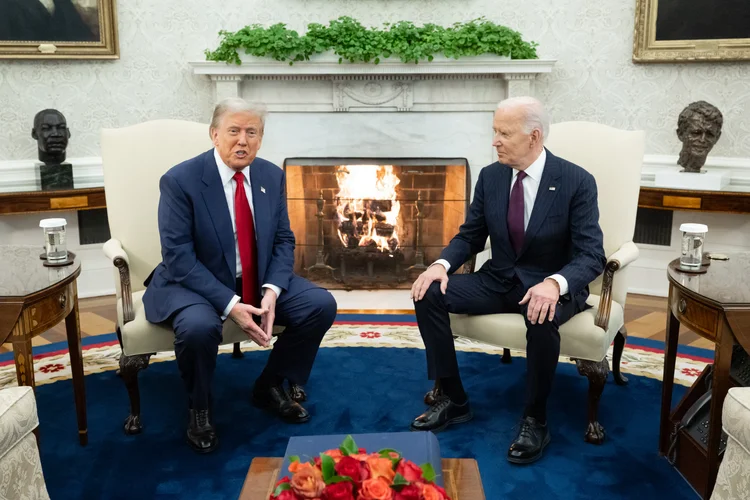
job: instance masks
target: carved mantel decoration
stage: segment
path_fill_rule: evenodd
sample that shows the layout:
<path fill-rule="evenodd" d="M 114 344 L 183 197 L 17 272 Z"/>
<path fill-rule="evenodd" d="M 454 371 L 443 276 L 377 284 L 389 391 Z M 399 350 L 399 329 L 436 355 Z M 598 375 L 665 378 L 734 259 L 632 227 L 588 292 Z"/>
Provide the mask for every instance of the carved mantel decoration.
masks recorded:
<path fill-rule="evenodd" d="M 263 58 L 244 57 L 241 65 L 202 61 L 190 63 L 195 74 L 208 76 L 214 84 L 216 100 L 232 96 L 265 102 L 271 112 L 359 112 L 363 111 L 398 112 L 437 112 L 446 111 L 469 112 L 494 110 L 498 101 L 508 97 L 533 94 L 533 82 L 541 74 L 550 73 L 556 60 L 514 60 L 490 55 L 462 58 L 458 60 L 437 57 L 431 62 L 409 64 L 387 60 L 376 64 L 338 63 L 338 57 L 332 54 L 323 54 L 293 65 Z"/>

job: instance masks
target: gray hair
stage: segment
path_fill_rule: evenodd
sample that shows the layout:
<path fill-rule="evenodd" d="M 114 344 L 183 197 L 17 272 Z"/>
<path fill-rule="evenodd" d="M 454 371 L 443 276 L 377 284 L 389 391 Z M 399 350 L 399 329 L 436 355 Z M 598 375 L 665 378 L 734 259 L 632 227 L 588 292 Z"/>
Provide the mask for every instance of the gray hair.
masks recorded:
<path fill-rule="evenodd" d="M 217 103 L 214 109 L 210 126 L 210 129 L 218 128 L 224 115 L 232 113 L 247 112 L 259 118 L 261 122 L 261 134 L 265 125 L 265 120 L 268 113 L 265 105 L 261 103 L 252 103 L 238 97 L 230 97 L 224 99 Z"/>
<path fill-rule="evenodd" d="M 498 109 L 512 109 L 519 108 L 523 109 L 525 116 L 525 133 L 530 134 L 535 128 L 541 131 L 543 143 L 548 136 L 550 125 L 550 121 L 549 116 L 542 103 L 536 98 L 525 96 L 508 98 L 502 101 L 498 104 Z"/>

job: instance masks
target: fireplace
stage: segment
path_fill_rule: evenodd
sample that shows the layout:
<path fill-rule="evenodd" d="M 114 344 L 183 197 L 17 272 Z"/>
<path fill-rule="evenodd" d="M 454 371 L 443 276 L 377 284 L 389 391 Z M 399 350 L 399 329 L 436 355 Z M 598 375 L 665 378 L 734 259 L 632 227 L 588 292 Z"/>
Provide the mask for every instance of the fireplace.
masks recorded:
<path fill-rule="evenodd" d="M 465 219 L 468 207 L 470 180 L 470 169 L 466 159 L 456 158 L 289 158 L 283 163 L 286 176 L 289 217 L 297 244 L 295 252 L 295 272 L 328 289 L 409 289 L 416 276 L 438 257 L 441 250 L 457 232 Z"/>

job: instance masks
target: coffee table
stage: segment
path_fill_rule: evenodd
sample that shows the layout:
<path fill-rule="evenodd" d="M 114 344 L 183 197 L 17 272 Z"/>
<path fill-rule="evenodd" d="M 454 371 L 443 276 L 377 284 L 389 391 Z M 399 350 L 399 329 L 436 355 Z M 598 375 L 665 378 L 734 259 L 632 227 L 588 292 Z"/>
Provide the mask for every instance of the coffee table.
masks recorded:
<path fill-rule="evenodd" d="M 485 500 L 483 488 L 477 462 L 473 459 L 442 459 L 444 481 L 446 491 L 452 500 Z M 269 498 L 283 462 L 283 458 L 277 457 L 256 457 L 252 461 L 239 498 L 241 500 L 265 500 Z"/>

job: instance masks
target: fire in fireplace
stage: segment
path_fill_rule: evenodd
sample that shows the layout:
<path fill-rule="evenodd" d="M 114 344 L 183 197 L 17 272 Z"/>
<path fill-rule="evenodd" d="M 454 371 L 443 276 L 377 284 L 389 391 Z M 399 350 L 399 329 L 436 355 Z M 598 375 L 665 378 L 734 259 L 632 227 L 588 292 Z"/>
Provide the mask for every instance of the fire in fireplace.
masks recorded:
<path fill-rule="evenodd" d="M 468 208 L 470 176 L 466 159 L 314 158 L 289 158 L 284 163 L 287 180 L 287 194 L 291 225 L 296 238 L 295 272 L 329 289 L 356 289 L 409 288 L 416 275 L 434 261 L 464 220 Z"/>

